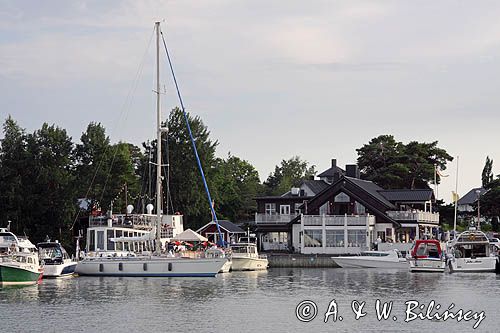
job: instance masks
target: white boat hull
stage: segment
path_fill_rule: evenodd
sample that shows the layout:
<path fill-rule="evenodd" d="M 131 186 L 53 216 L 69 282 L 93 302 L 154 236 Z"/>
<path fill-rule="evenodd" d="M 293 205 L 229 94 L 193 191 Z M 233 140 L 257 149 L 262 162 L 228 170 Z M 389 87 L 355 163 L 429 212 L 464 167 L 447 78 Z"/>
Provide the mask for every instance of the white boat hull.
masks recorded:
<path fill-rule="evenodd" d="M 231 271 L 232 267 L 232 262 L 231 260 L 227 260 L 224 264 L 219 272 L 220 273 L 227 273 Z"/>
<path fill-rule="evenodd" d="M 119 276 L 142 277 L 214 277 L 222 268 L 227 261 L 227 258 L 201 259 L 173 258 L 164 257 L 133 257 L 129 258 L 88 258 L 79 262 L 76 268 L 77 275 L 102 276 Z"/>
<path fill-rule="evenodd" d="M 266 270 L 268 266 L 268 259 L 266 258 L 237 258 L 233 257 L 232 260 L 232 270 L 235 271 L 249 271 L 262 270 Z"/>
<path fill-rule="evenodd" d="M 409 271 L 412 272 L 444 272 L 446 267 L 446 263 L 444 260 L 435 258 L 423 258 L 419 259 L 413 258 L 408 259 Z"/>
<path fill-rule="evenodd" d="M 70 260 L 66 260 L 68 261 L 61 264 L 45 265 L 44 266 L 44 271 L 43 278 L 53 278 L 72 277 L 75 272 L 76 267 L 78 263 Z"/>
<path fill-rule="evenodd" d="M 450 272 L 496 272 L 497 257 L 492 256 L 490 257 L 478 257 L 473 259 L 471 258 L 454 258 L 450 259 L 449 264 Z"/>
<path fill-rule="evenodd" d="M 407 268 L 407 264 L 406 260 L 390 261 L 379 260 L 371 258 L 364 258 L 357 256 L 350 257 L 331 257 L 340 267 L 345 268 Z"/>

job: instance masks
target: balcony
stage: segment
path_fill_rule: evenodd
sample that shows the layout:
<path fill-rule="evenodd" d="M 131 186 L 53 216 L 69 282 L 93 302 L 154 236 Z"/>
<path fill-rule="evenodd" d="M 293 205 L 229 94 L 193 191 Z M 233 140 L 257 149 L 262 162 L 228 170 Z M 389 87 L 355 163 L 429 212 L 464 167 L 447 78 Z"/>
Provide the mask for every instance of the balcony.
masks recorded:
<path fill-rule="evenodd" d="M 415 221 L 419 223 L 439 224 L 439 213 L 426 212 L 422 211 L 387 211 L 387 215 L 393 219 L 399 221 Z"/>
<path fill-rule="evenodd" d="M 299 215 L 295 214 L 266 214 L 256 213 L 255 216 L 255 220 L 256 224 L 284 224 L 288 223 L 293 219 Z"/>
<path fill-rule="evenodd" d="M 304 226 L 323 226 L 323 222 L 325 226 L 358 226 L 375 225 L 375 216 L 371 215 L 302 215 L 302 222 Z"/>

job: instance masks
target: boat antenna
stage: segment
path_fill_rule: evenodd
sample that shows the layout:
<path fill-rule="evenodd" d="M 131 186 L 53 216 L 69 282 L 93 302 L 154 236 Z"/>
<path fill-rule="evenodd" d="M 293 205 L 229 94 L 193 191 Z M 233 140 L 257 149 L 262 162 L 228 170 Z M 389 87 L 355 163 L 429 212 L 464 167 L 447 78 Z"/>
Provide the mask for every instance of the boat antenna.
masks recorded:
<path fill-rule="evenodd" d="M 216 225 L 218 234 L 218 238 L 217 245 L 224 247 L 225 245 L 220 228 L 215 210 L 212 203 L 213 202 L 210 193 L 206 180 L 206 179 L 201 163 L 196 146 L 196 143 L 193 136 L 186 111 L 184 105 L 173 68 L 173 67 L 164 36 L 162 31 L 161 34 L 164 47 L 172 76 L 178 97 L 190 137 L 193 149 L 197 162 L 200 173 L 204 186 L 207 196 L 208 201 L 212 214 L 212 218 Z"/>

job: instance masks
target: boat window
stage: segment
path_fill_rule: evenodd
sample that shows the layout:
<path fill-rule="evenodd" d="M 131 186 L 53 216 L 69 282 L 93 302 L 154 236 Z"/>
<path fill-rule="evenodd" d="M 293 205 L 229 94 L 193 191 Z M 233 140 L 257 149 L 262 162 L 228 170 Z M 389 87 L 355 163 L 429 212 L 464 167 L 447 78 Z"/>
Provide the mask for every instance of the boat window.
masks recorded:
<path fill-rule="evenodd" d="M 30 257 L 28 257 L 27 260 L 28 263 L 33 263 L 33 259 Z"/>
<path fill-rule="evenodd" d="M 386 252 L 361 252 L 361 255 L 364 256 L 381 257 L 387 256 L 390 254 Z"/>
<path fill-rule="evenodd" d="M 237 246 L 235 247 L 231 247 L 232 252 L 235 253 L 247 253 L 247 247 L 245 246 Z"/>
<path fill-rule="evenodd" d="M 89 237 L 88 235 L 89 243 L 89 251 L 95 251 L 95 230 L 89 230 Z"/>
<path fill-rule="evenodd" d="M 110 229 L 108 229 L 107 232 L 107 250 L 110 251 L 114 251 L 115 249 L 115 242 L 111 241 L 111 238 L 114 238 L 114 230 Z"/>
<path fill-rule="evenodd" d="M 420 243 L 418 247 L 416 253 L 417 256 L 426 256 L 427 254 L 427 244 L 425 243 Z"/>
<path fill-rule="evenodd" d="M 100 250 L 104 250 L 104 231 L 97 231 L 97 248 Z"/>

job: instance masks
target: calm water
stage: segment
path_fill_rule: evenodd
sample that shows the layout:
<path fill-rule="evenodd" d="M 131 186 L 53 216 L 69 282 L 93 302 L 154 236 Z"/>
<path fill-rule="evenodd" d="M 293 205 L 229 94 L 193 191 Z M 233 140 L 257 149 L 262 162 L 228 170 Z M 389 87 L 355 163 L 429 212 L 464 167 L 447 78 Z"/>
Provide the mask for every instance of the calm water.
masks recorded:
<path fill-rule="evenodd" d="M 271 269 L 266 272 L 238 272 L 220 275 L 215 278 L 100 278 L 84 277 L 62 280 L 44 280 L 41 285 L 18 288 L 6 287 L 0 289 L 0 332 L 239 332 L 419 332 L 423 330 L 442 331 L 447 330 L 465 332 L 471 331 L 476 320 L 458 322 L 451 319 L 447 321 L 416 320 L 405 323 L 405 301 L 414 300 L 427 304 L 433 299 L 443 307 L 437 312 L 443 312 L 452 303 L 456 304 L 453 312 L 460 308 L 477 312 L 485 311 L 485 318 L 475 332 L 500 332 L 500 274 L 411 274 L 405 271 L 391 270 L 381 271 L 356 269 Z M 316 318 L 309 322 L 301 322 L 296 317 L 296 307 L 302 300 L 311 300 L 317 304 L 318 313 Z M 384 302 L 394 301 L 390 319 L 377 321 L 374 302 L 378 299 Z M 328 323 L 322 322 L 329 303 L 333 298 L 337 301 L 338 314 L 344 318 L 333 323 L 331 316 Z M 365 301 L 365 317 L 355 320 L 351 305 L 354 300 Z"/>

